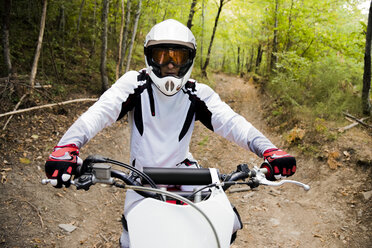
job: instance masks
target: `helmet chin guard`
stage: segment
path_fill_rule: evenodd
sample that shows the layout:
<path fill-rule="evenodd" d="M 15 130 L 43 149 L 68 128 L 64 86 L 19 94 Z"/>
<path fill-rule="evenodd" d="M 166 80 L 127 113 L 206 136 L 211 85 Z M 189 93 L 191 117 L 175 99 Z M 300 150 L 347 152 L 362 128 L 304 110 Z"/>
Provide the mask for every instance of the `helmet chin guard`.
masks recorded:
<path fill-rule="evenodd" d="M 183 24 L 173 19 L 169 19 L 155 25 L 146 36 L 146 40 L 144 46 L 145 60 L 149 75 L 152 81 L 161 92 L 167 96 L 172 96 L 179 92 L 189 79 L 190 77 L 194 62 L 196 51 L 196 45 L 195 38 L 191 31 Z M 187 62 L 180 67 L 178 75 L 170 75 L 162 76 L 160 65 L 155 62 L 152 57 L 152 49 L 156 47 L 180 47 L 189 51 L 189 58 Z"/>
<path fill-rule="evenodd" d="M 190 77 L 192 69 L 192 65 L 186 74 L 182 77 L 172 76 L 158 77 L 152 70 L 152 66 L 148 66 L 149 70 L 148 71 L 150 77 L 152 81 L 159 90 L 164 94 L 168 96 L 172 96 L 174 95 L 181 90 L 184 85 L 186 84 Z"/>

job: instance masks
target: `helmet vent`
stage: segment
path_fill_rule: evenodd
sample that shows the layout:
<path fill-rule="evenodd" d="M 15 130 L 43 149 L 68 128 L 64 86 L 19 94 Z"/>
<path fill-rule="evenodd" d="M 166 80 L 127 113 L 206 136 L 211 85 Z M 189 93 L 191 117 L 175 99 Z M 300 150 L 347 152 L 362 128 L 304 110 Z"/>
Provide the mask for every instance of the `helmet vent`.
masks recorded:
<path fill-rule="evenodd" d="M 173 90 L 175 86 L 173 82 L 174 81 L 168 80 L 165 84 L 165 89 L 168 91 L 173 91 Z"/>

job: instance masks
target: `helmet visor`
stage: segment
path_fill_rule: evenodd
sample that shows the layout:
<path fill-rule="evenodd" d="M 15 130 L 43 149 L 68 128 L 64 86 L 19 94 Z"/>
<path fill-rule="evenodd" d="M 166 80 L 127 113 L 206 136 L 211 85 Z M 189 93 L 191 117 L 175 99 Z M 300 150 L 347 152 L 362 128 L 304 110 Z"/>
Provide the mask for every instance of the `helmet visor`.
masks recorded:
<path fill-rule="evenodd" d="M 158 47 L 152 49 L 152 58 L 155 63 L 161 66 L 166 65 L 170 63 L 172 63 L 177 66 L 182 66 L 186 64 L 189 60 L 190 56 L 189 50 L 184 48 L 166 48 Z"/>

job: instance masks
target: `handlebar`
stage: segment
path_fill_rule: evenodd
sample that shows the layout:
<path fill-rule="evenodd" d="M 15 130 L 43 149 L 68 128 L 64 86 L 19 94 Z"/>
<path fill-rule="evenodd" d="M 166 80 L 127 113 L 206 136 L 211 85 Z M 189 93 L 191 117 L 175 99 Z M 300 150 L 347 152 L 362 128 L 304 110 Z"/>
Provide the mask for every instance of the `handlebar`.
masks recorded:
<path fill-rule="evenodd" d="M 126 188 L 130 188 L 127 186 L 143 186 L 143 184 L 148 184 L 153 188 L 157 188 L 157 185 L 206 185 L 201 189 L 219 186 L 226 190 L 233 185 L 240 184 L 244 184 L 254 188 L 260 185 L 275 186 L 279 186 L 288 183 L 297 185 L 308 191 L 310 186 L 300 182 L 292 180 L 283 180 L 276 182 L 267 180 L 265 176 L 267 169 L 254 166 L 251 170 L 246 163 L 238 165 L 236 171 L 229 174 L 222 174 L 218 173 L 221 182 L 220 184 L 212 183 L 212 179 L 210 174 L 210 170 L 205 168 L 198 169 L 192 168 L 154 168 L 148 167 L 143 169 L 143 172 L 138 170 L 131 166 L 120 162 L 99 156 L 89 156 L 82 165 L 77 168 L 77 173 L 73 181 L 71 179 L 71 184 L 76 186 L 77 189 L 89 190 L 90 186 L 98 183 L 109 184 L 117 187 Z M 135 191 L 145 197 L 152 197 L 164 199 L 159 193 Z M 121 166 L 130 170 L 131 172 L 129 175 L 122 171 L 112 169 L 109 164 L 113 164 Z M 42 179 L 41 184 L 48 184 L 51 179 Z M 117 182 L 115 178 L 120 179 L 124 184 Z M 192 191 L 189 195 L 196 195 Z"/>

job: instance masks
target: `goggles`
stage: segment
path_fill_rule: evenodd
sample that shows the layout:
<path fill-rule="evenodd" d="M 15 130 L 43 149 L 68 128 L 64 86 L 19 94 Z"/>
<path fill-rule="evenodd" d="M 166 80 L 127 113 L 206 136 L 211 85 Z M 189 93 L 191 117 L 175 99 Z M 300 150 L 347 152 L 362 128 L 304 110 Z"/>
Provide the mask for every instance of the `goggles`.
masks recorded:
<path fill-rule="evenodd" d="M 151 52 L 152 58 L 153 61 L 157 64 L 161 66 L 168 65 L 166 64 L 172 63 L 176 66 L 181 66 L 185 65 L 189 61 L 190 55 L 190 53 L 188 49 L 182 48 L 162 48 L 156 47 L 158 48 L 153 48 Z"/>

